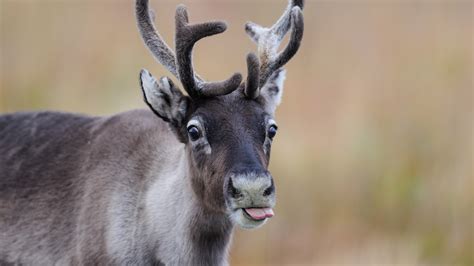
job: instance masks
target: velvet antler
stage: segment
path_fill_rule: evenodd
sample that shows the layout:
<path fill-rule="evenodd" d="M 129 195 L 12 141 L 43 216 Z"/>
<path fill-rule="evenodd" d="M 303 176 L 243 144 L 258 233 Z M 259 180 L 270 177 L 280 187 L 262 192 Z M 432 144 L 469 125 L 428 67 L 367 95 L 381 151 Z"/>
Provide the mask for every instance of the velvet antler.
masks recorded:
<path fill-rule="evenodd" d="M 245 27 L 247 33 L 253 41 L 257 43 L 259 61 L 253 53 L 250 53 L 247 58 L 247 62 L 249 74 L 248 75 L 245 90 L 246 96 L 253 99 L 259 96 L 259 90 L 266 84 L 268 80 L 275 72 L 286 64 L 296 53 L 299 48 L 303 36 L 304 24 L 302 11 L 304 4 L 304 0 L 290 0 L 287 8 L 283 14 L 275 24 L 269 28 L 265 28 L 252 22 L 248 22 Z M 278 48 L 285 35 L 291 27 L 292 30 L 289 42 L 283 51 L 278 53 Z M 259 72 L 254 70 L 259 68 Z"/>
<path fill-rule="evenodd" d="M 142 37 L 145 43 L 155 58 L 171 72 L 176 77 L 180 80 L 184 88 L 191 98 L 204 97 L 209 97 L 228 94 L 237 89 L 241 82 L 242 76 L 238 73 L 233 74 L 229 79 L 218 82 L 207 82 L 194 73 L 192 62 L 192 51 L 195 43 L 203 38 L 224 32 L 227 27 L 225 23 L 219 21 L 190 25 L 185 5 L 177 6 L 175 19 L 176 21 L 176 28 L 175 45 L 176 55 L 171 49 L 163 40 L 154 26 L 151 13 L 148 4 L 148 0 L 136 0 L 136 14 L 138 26 Z"/>

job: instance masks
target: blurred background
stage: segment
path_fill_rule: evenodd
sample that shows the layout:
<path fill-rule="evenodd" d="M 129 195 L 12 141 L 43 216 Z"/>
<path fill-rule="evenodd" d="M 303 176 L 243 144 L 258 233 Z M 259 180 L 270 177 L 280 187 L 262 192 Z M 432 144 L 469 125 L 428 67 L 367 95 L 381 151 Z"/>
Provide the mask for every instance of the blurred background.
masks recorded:
<path fill-rule="evenodd" d="M 301 49 L 289 64 L 283 102 L 277 112 L 279 132 L 272 149 L 271 170 L 276 179 L 278 199 L 275 216 L 263 228 L 252 231 L 236 230 L 230 256 L 232 265 L 474 265 L 473 107 L 473 5 L 472 1 L 348 0 L 309 0 L 305 7 L 305 35 Z M 138 73 L 141 68 L 147 68 L 157 77 L 170 74 L 154 60 L 142 43 L 136 28 L 132 1 L 118 0 L 0 0 L 0 81 L 0 112 L 49 109 L 97 115 L 108 115 L 136 108 L 146 108 L 139 90 Z M 156 14 L 158 27 L 168 43 L 173 43 L 175 6 L 182 2 L 189 7 L 191 22 L 222 19 L 230 23 L 227 33 L 199 41 L 194 54 L 197 72 L 211 80 L 223 79 L 236 70 L 246 74 L 245 55 L 256 48 L 242 29 L 248 19 L 264 25 L 272 24 L 286 6 L 286 0 L 150 0 Z"/>

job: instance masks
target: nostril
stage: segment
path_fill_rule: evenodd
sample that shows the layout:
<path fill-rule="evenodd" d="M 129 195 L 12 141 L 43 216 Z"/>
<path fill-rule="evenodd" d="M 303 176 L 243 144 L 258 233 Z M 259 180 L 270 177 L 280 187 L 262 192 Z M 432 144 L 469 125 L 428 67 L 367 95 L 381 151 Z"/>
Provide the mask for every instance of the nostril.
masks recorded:
<path fill-rule="evenodd" d="M 272 186 L 270 186 L 266 189 L 265 190 L 263 194 L 263 196 L 270 196 L 272 193 L 273 195 L 273 193 L 275 189 L 273 182 L 273 180 L 271 185 Z"/>
<path fill-rule="evenodd" d="M 242 196 L 242 195 L 239 189 L 235 188 L 232 181 L 232 178 L 229 179 L 228 188 L 228 193 L 234 198 L 238 198 Z"/>

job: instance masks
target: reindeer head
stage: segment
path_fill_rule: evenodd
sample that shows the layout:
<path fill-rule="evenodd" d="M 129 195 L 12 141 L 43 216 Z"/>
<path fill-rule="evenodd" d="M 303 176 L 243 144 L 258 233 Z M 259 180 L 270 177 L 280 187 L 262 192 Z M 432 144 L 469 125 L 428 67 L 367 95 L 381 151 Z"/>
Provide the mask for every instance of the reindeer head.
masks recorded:
<path fill-rule="evenodd" d="M 258 44 L 258 56 L 250 52 L 247 57 L 248 75 L 246 81 L 242 83 L 242 76 L 238 73 L 233 74 L 228 80 L 217 82 L 207 82 L 193 71 L 192 52 L 194 44 L 202 38 L 226 31 L 226 24 L 222 22 L 212 22 L 190 25 L 186 8 L 181 5 L 176 8 L 176 19 L 175 54 L 163 40 L 155 28 L 152 21 L 153 15 L 149 9 L 147 0 L 136 0 L 136 11 L 138 26 L 145 43 L 156 59 L 178 78 L 188 95 L 183 95 L 170 79 L 165 77 L 158 80 L 145 70 L 140 71 L 140 79 L 145 101 L 154 113 L 168 123 L 178 139 L 185 144 L 188 156 L 190 177 L 194 193 L 204 207 L 210 211 L 228 214 L 234 222 L 245 228 L 254 228 L 264 223 L 266 219 L 273 216 L 272 208 L 275 203 L 275 188 L 272 177 L 268 171 L 271 144 L 277 130 L 277 126 L 273 116 L 282 94 L 285 71 L 281 68 L 297 53 L 303 34 L 303 0 L 291 0 L 285 12 L 271 28 L 265 28 L 253 23 L 246 23 L 246 31 L 254 42 Z M 288 45 L 280 52 L 276 51 L 283 38 L 290 28 L 292 29 Z"/>

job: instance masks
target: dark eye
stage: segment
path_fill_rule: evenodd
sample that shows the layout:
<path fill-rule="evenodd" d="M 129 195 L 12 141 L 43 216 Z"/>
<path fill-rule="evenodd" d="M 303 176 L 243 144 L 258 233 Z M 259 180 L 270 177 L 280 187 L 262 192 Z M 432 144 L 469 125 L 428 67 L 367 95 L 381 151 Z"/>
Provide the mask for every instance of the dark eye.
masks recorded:
<path fill-rule="evenodd" d="M 277 126 L 275 125 L 271 125 L 268 129 L 267 133 L 269 138 L 272 139 L 273 139 L 277 132 Z"/>
<path fill-rule="evenodd" d="M 191 140 L 194 141 L 198 140 L 201 136 L 201 132 L 200 131 L 197 127 L 192 125 L 187 128 L 188 132 L 188 134 Z"/>

